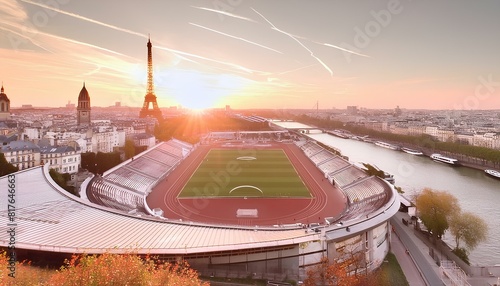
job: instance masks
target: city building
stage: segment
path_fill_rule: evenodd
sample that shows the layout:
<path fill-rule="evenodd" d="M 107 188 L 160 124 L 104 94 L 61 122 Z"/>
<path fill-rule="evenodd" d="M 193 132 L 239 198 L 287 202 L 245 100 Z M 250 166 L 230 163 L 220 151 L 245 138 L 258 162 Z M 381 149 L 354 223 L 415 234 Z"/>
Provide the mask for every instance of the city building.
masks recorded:
<path fill-rule="evenodd" d="M 106 153 L 113 152 L 115 145 L 115 131 L 111 128 L 107 130 L 101 130 L 101 132 L 100 133 L 98 129 L 94 130 L 89 130 L 88 133 L 89 137 L 91 138 L 92 150 L 91 152 L 96 152 L 94 153 L 101 152 Z"/>
<path fill-rule="evenodd" d="M 4 155 L 5 159 L 10 163 L 21 170 L 41 165 L 40 164 L 40 149 L 37 145 L 32 142 L 26 141 L 19 141 L 11 141 L 6 144 L 1 146 L 1 151 Z"/>
<path fill-rule="evenodd" d="M 80 151 L 70 146 L 52 146 L 48 145 L 40 148 L 40 154 L 41 164 L 49 164 L 49 169 L 55 169 L 57 172 L 73 174 L 78 172 L 81 160 Z"/>
<path fill-rule="evenodd" d="M 72 110 L 75 108 L 75 104 L 70 102 L 69 100 L 67 104 L 66 103 L 66 108 Z"/>
<path fill-rule="evenodd" d="M 130 137 L 131 140 L 133 140 L 135 146 L 147 147 L 145 148 L 148 149 L 152 147 L 156 144 L 156 140 L 155 136 L 147 133 L 139 133 L 137 134 L 132 134 Z"/>
<path fill-rule="evenodd" d="M 0 90 L 0 120 L 8 120 L 11 118 L 10 113 L 10 101 L 6 94 L 5 95 L 4 90 L 3 83 Z"/>
<path fill-rule="evenodd" d="M 85 125 L 90 126 L 91 112 L 90 98 L 87 90 L 84 83 L 79 95 L 78 99 L 77 116 L 77 124 L 80 126 Z"/>
<path fill-rule="evenodd" d="M 356 106 L 347 106 L 346 110 L 347 114 L 351 115 L 355 115 L 358 114 L 358 107 Z"/>

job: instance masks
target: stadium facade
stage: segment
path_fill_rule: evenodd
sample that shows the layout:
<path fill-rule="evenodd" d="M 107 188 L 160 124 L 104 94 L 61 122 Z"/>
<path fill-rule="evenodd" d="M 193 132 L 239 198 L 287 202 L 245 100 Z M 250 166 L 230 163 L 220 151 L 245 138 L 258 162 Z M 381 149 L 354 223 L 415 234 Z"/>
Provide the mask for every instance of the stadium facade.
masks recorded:
<path fill-rule="evenodd" d="M 0 178 L 2 189 L 0 196 L 0 245 L 8 251 L 10 246 L 23 253 L 67 254 L 80 253 L 124 253 L 153 254 L 170 261 L 184 259 L 203 274 L 230 277 L 258 277 L 276 279 L 304 279 L 307 268 L 317 265 L 325 256 L 331 260 L 338 256 L 341 251 L 351 251 L 364 254 L 361 263 L 363 270 L 370 271 L 380 266 L 390 249 L 391 228 L 389 220 L 399 210 L 400 204 L 397 193 L 391 184 L 379 178 L 368 175 L 339 156 L 329 152 L 312 141 L 301 140 L 289 143 L 297 147 L 309 158 L 331 183 L 342 191 L 346 199 L 344 211 L 338 216 L 325 218 L 324 222 L 312 225 L 294 224 L 256 226 L 222 224 L 170 219 L 163 217 L 162 211 L 149 208 L 146 199 L 149 194 L 159 183 L 168 179 L 171 172 L 183 163 L 198 146 L 175 140 L 163 142 L 106 172 L 101 176 L 90 178 L 81 185 L 81 198 L 74 197 L 61 188 L 50 178 L 48 165 L 25 170 Z M 241 139 L 244 133 L 215 134 L 228 140 Z M 281 130 L 271 134 L 269 138 L 284 138 Z M 9 203 L 9 194 L 14 194 L 15 203 Z M 9 232 L 10 228 L 15 230 L 14 238 Z"/>

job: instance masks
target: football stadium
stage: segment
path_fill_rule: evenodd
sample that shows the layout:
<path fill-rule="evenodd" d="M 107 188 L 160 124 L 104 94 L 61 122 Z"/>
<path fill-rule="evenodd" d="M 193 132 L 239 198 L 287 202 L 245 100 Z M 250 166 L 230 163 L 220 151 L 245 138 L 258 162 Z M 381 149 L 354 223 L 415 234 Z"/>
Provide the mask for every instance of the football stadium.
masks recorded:
<path fill-rule="evenodd" d="M 15 205 L 15 219 L 9 220 L 8 196 L 2 192 L 0 225 L 3 229 L 0 239 L 2 248 L 14 246 L 18 255 L 68 255 L 76 253 L 128 253 L 151 254 L 170 261 L 185 260 L 203 275 L 226 277 L 249 277 L 279 280 L 286 278 L 300 280 L 305 278 L 307 269 L 318 264 L 324 256 L 332 260 L 349 245 L 349 250 L 363 253 L 362 268 L 368 272 L 380 266 L 389 250 L 391 230 L 389 219 L 398 211 L 400 204 L 397 193 L 391 184 L 375 176 L 370 176 L 344 158 L 303 137 L 282 127 L 274 131 L 211 132 L 195 145 L 174 139 L 162 142 L 100 175 L 87 179 L 80 188 L 80 197 L 75 197 L 59 187 L 50 177 L 48 166 L 31 168 L 0 178 L 0 185 L 7 186 L 14 179 Z M 16 228 L 14 241 L 7 231 L 12 227 Z"/>

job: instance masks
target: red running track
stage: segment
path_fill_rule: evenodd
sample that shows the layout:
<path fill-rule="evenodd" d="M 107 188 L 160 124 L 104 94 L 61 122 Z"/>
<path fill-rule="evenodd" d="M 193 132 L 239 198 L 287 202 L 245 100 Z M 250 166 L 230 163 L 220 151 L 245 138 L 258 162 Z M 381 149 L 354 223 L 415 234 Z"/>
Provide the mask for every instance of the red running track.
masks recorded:
<path fill-rule="evenodd" d="M 156 186 L 147 198 L 147 203 L 151 209 L 158 208 L 162 209 L 166 218 L 214 224 L 251 225 L 267 225 L 301 223 L 324 222 L 324 217 L 337 217 L 346 209 L 347 203 L 346 199 L 342 192 L 326 180 L 323 174 L 305 155 L 295 144 L 282 144 L 274 143 L 266 147 L 259 146 L 255 147 L 250 146 L 238 147 L 240 149 L 282 149 L 313 196 L 312 198 L 187 198 L 178 198 L 178 195 L 189 179 L 198 167 L 211 148 L 225 148 L 220 145 L 200 146 L 194 151 L 165 179 Z M 236 216 L 237 209 L 258 209 L 258 217 L 241 218 Z"/>

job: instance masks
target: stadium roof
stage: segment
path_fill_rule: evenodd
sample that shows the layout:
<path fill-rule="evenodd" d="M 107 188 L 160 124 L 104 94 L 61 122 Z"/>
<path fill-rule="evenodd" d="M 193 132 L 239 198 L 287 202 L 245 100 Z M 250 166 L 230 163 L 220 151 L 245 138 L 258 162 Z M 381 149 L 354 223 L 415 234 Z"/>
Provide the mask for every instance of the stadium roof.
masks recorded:
<path fill-rule="evenodd" d="M 285 230 L 264 230 L 242 229 L 204 225 L 195 225 L 140 218 L 117 212 L 95 205 L 73 196 L 56 186 L 48 174 L 48 166 L 28 169 L 15 173 L 15 218 L 16 248 L 55 252 L 76 253 L 131 252 L 161 254 L 184 254 L 288 245 L 319 239 L 319 234 L 305 233 L 303 229 Z M 8 209 L 8 194 L 6 190 L 0 194 L 0 246 L 8 246 L 10 237 L 7 231 L 10 227 L 7 213 Z M 0 186 L 8 186 L 7 175 L 0 179 Z"/>

